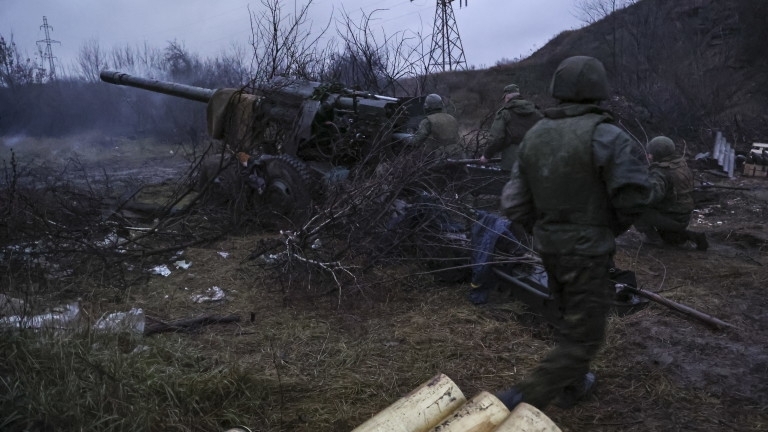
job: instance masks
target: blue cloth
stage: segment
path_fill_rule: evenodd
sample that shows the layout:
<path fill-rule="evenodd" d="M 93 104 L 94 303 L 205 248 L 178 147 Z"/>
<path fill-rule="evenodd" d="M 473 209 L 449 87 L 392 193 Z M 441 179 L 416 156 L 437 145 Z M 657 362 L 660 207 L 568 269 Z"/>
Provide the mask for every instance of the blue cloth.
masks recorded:
<path fill-rule="evenodd" d="M 489 291 L 496 281 L 491 271 L 492 264 L 490 264 L 494 255 L 497 242 L 501 235 L 513 241 L 518 241 L 509 229 L 510 221 L 499 215 L 483 211 L 477 211 L 478 218 L 471 228 L 472 262 L 472 288 L 469 294 L 469 300 L 476 305 L 483 304 L 488 301 Z"/>
<path fill-rule="evenodd" d="M 479 285 L 484 284 L 490 271 L 490 263 L 498 238 L 502 235 L 511 239 L 516 239 L 514 235 L 508 229 L 510 224 L 509 220 L 499 215 L 483 211 L 477 211 L 478 217 L 471 229 L 471 235 L 473 274 L 472 281 L 474 285 Z"/>

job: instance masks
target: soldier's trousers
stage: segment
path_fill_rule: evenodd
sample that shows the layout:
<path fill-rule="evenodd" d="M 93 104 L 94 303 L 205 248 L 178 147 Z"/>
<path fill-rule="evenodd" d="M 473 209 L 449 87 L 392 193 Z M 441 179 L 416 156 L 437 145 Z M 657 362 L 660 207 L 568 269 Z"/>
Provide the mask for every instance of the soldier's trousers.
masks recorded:
<path fill-rule="evenodd" d="M 525 402 L 542 409 L 555 399 L 568 385 L 580 383 L 589 369 L 590 363 L 599 350 L 604 340 L 607 316 L 614 291 L 609 280 L 609 270 L 612 260 L 611 255 L 591 256 L 557 255 L 542 255 L 543 262 L 548 275 L 548 282 L 550 290 L 558 300 L 563 318 L 558 332 L 557 345 L 527 378 L 516 386 L 521 393 Z"/>
<path fill-rule="evenodd" d="M 679 244 L 689 240 L 693 240 L 686 231 L 690 218 L 690 214 L 670 213 L 663 213 L 653 209 L 647 209 L 634 224 L 636 229 L 640 232 L 648 235 L 652 235 L 654 231 L 666 242 L 670 244 Z"/>

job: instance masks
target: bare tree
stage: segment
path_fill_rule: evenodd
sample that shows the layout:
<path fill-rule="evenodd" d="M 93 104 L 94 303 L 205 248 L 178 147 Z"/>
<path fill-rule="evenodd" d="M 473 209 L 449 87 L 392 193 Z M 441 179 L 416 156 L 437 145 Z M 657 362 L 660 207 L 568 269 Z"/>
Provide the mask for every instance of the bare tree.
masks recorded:
<path fill-rule="evenodd" d="M 199 79 L 196 85 L 213 88 L 228 87 L 238 87 L 242 86 L 250 80 L 250 72 L 245 60 L 246 56 L 245 49 L 241 46 L 235 44 L 231 46 L 229 50 L 225 51 L 214 57 L 204 59 L 200 67 L 199 75 Z"/>
<path fill-rule="evenodd" d="M 171 79 L 183 81 L 193 81 L 197 76 L 201 69 L 201 62 L 198 56 L 186 49 L 183 44 L 174 40 L 168 43 L 168 45 L 164 50 L 164 64 Z"/>
<path fill-rule="evenodd" d="M 129 71 L 136 72 L 137 56 L 133 49 L 128 45 L 121 47 L 114 47 L 110 53 L 110 58 L 112 66 L 116 69 L 123 71 Z"/>
<path fill-rule="evenodd" d="M 136 48 L 138 67 L 143 67 L 148 71 L 161 70 L 163 59 L 162 53 L 158 49 L 151 47 L 145 42 L 142 46 Z"/>
<path fill-rule="evenodd" d="M 37 61 L 23 55 L 15 43 L 12 33 L 8 41 L 0 35 L 0 86 L 11 87 L 43 82 L 47 77 L 44 68 Z"/>
<path fill-rule="evenodd" d="M 389 34 L 382 30 L 377 34 L 372 26 L 377 10 L 361 17 L 360 22 L 355 22 L 348 13 L 344 12 L 337 31 L 343 45 L 343 52 L 337 55 L 333 70 L 334 78 L 350 85 L 359 86 L 382 93 L 396 94 L 398 90 L 405 91 L 400 81 L 406 77 L 426 74 L 425 63 L 424 38 L 419 34 L 408 30 Z"/>
<path fill-rule="evenodd" d="M 263 9 L 259 12 L 249 10 L 251 26 L 251 45 L 253 53 L 252 66 L 253 78 L 257 80 L 268 80 L 281 75 L 303 78 L 310 78 L 306 74 L 311 73 L 322 60 L 316 55 L 317 47 L 328 27 L 313 35 L 311 23 L 308 18 L 308 12 L 312 2 L 311 0 L 291 13 L 284 12 L 280 0 L 261 0 Z"/>
<path fill-rule="evenodd" d="M 591 24 L 601 20 L 619 10 L 636 3 L 639 0 L 576 0 L 574 5 L 575 9 L 575 16 L 586 24 Z"/>
<path fill-rule="evenodd" d="M 618 67 L 620 46 L 623 42 L 619 40 L 622 36 L 620 19 L 615 12 L 636 3 L 639 0 L 575 0 L 575 16 L 588 25 L 605 19 L 609 20 L 610 28 L 610 32 L 605 35 L 607 44 L 610 48 L 611 61 L 610 66 L 614 73 L 620 70 Z"/>
<path fill-rule="evenodd" d="M 123 46 L 115 46 L 109 53 L 109 60 L 110 66 L 118 70 L 122 71 L 135 73 L 144 76 L 152 76 L 159 73 L 164 70 L 165 57 L 163 51 L 155 47 L 150 46 L 146 41 L 142 44 L 133 46 L 127 44 Z"/>
<path fill-rule="evenodd" d="M 77 63 L 81 77 L 89 82 L 95 82 L 99 81 L 99 75 L 101 70 L 108 68 L 107 57 L 106 53 L 100 47 L 99 42 L 95 39 L 88 39 L 80 48 L 77 59 Z"/>

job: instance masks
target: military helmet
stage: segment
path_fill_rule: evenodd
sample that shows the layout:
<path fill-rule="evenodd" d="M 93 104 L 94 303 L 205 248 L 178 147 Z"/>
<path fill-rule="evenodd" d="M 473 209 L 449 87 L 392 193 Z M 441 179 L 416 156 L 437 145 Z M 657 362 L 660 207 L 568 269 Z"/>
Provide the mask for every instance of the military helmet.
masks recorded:
<path fill-rule="evenodd" d="M 520 93 L 520 91 L 518 85 L 514 84 L 510 84 L 506 86 L 505 86 L 503 90 L 503 92 L 506 96 L 506 94 L 515 93 Z"/>
<path fill-rule="evenodd" d="M 654 161 L 660 161 L 675 154 L 675 144 L 671 139 L 665 136 L 657 136 L 650 141 L 647 145 L 647 152 L 652 155 Z"/>
<path fill-rule="evenodd" d="M 439 110 L 443 108 L 443 103 L 442 99 L 439 95 L 435 94 L 429 94 L 425 99 L 423 107 L 425 111 Z"/>
<path fill-rule="evenodd" d="M 606 72 L 604 66 L 598 59 L 587 56 L 574 56 L 566 59 L 561 62 L 553 76 L 550 88 L 551 95 L 560 101 L 579 102 L 597 101 L 607 99 L 609 95 Z"/>

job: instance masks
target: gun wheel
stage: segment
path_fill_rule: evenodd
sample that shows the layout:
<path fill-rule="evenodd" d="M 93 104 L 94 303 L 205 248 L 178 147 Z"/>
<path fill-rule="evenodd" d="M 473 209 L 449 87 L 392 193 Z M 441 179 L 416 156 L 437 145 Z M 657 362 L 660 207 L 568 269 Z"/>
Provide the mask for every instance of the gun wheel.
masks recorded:
<path fill-rule="evenodd" d="M 307 166 L 299 160 L 289 155 L 281 155 L 268 161 L 265 168 L 267 184 L 264 195 L 268 211 L 275 213 L 297 224 L 303 223 L 310 214 L 312 198 L 311 189 L 312 180 Z"/>

